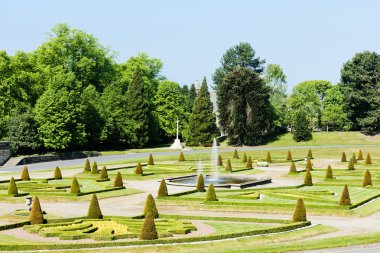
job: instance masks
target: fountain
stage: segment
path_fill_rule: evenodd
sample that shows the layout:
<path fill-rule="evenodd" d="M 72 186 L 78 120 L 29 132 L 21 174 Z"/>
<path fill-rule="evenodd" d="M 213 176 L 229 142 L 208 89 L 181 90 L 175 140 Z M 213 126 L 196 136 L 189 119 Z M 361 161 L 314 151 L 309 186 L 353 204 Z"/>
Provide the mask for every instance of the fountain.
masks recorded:
<path fill-rule="evenodd" d="M 176 121 L 177 123 L 176 134 L 176 138 L 173 143 L 170 147 L 170 149 L 183 149 L 183 145 L 182 147 L 179 137 L 179 122 L 178 117 Z"/>

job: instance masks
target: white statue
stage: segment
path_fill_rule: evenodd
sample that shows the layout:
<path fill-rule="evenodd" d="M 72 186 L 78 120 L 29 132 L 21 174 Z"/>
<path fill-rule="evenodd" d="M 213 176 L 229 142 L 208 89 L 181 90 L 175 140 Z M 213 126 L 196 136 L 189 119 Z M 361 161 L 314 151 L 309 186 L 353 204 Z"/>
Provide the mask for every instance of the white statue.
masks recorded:
<path fill-rule="evenodd" d="M 176 139 L 175 138 L 174 142 L 170 147 L 170 149 L 183 149 L 183 145 L 182 147 L 179 137 L 178 139 L 179 131 L 179 121 L 177 117 L 177 124 Z"/>

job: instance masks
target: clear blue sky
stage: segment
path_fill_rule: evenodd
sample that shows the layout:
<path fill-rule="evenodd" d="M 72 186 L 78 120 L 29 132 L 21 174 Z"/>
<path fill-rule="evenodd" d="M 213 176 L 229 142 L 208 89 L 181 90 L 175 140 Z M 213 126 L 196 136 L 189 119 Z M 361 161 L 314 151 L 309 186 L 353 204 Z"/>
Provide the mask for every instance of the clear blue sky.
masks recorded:
<path fill-rule="evenodd" d="M 287 76 L 289 88 L 304 80 L 324 79 L 335 83 L 339 81 L 342 64 L 348 60 L 357 52 L 368 50 L 380 53 L 380 1 L 358 0 L 334 0 L 294 1 L 278 0 L 254 1 L 232 0 L 228 1 L 218 0 L 170 0 L 102 1 L 88 0 L 40 1 L 0 0 L 0 50 L 4 50 L 13 55 L 16 50 L 32 51 L 47 39 L 47 33 L 58 23 L 67 23 L 73 27 L 82 29 L 98 38 L 103 45 L 118 53 L 117 61 L 122 62 L 141 51 L 146 52 L 152 57 L 160 58 L 164 63 L 163 74 L 169 79 L 182 84 L 189 84 L 206 76 L 210 85 L 212 72 L 218 67 L 220 58 L 228 48 L 240 42 L 250 42 L 259 57 L 266 59 L 268 63 L 280 64 Z"/>

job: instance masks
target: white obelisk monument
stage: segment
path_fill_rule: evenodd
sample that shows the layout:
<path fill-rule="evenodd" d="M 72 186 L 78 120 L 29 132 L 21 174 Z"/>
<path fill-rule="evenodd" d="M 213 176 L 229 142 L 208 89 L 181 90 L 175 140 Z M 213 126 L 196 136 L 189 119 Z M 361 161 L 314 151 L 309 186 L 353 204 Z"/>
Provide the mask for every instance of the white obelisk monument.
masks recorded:
<path fill-rule="evenodd" d="M 177 117 L 177 124 L 176 139 L 175 139 L 173 144 L 170 147 L 170 149 L 183 149 L 182 145 L 181 144 L 179 137 L 178 139 L 179 127 L 179 121 Z"/>

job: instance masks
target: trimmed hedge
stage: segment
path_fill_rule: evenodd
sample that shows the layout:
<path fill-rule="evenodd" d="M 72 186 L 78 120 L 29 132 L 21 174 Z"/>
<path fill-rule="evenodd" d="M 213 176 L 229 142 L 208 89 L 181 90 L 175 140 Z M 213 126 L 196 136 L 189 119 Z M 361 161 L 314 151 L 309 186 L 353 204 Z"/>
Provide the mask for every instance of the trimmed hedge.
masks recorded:
<path fill-rule="evenodd" d="M 104 167 L 103 165 L 100 175 L 100 179 L 103 180 L 109 179 L 108 176 L 107 170 L 105 165 Z"/>
<path fill-rule="evenodd" d="M 34 225 L 37 224 L 43 224 L 44 222 L 43 214 L 38 196 L 35 196 L 32 202 L 32 205 L 29 218 L 30 222 L 30 224 Z"/>
<path fill-rule="evenodd" d="M 158 190 L 158 197 L 164 197 L 168 196 L 168 191 L 165 179 L 162 179 Z"/>
<path fill-rule="evenodd" d="M 218 199 L 217 199 L 214 187 L 212 183 L 210 183 L 207 190 L 206 194 L 205 201 L 218 201 Z"/>
<path fill-rule="evenodd" d="M 289 173 L 297 173 L 297 171 L 295 163 L 292 161 L 290 166 Z"/>
<path fill-rule="evenodd" d="M 354 161 L 354 157 L 352 157 L 349 162 L 348 166 L 348 170 L 355 170 L 354 164 L 355 162 Z"/>
<path fill-rule="evenodd" d="M 328 165 L 328 167 L 326 171 L 325 178 L 324 178 L 325 180 L 332 179 L 333 179 L 333 173 L 332 169 L 330 165 Z"/>
<path fill-rule="evenodd" d="M 365 160 L 363 158 L 363 154 L 361 148 L 358 153 L 358 157 L 357 160 Z"/>
<path fill-rule="evenodd" d="M 225 170 L 231 172 L 232 171 L 232 167 L 230 159 L 227 159 L 227 164 L 225 169 L 227 169 Z"/>
<path fill-rule="evenodd" d="M 62 174 L 60 169 L 57 165 L 54 172 L 54 179 L 57 180 L 61 180 L 62 178 Z"/>
<path fill-rule="evenodd" d="M 365 164 L 367 165 L 372 164 L 372 162 L 371 158 L 370 153 L 367 153 Z"/>
<path fill-rule="evenodd" d="M 339 202 L 339 205 L 345 206 L 349 205 L 347 206 L 351 205 L 351 203 L 348 187 L 349 186 L 345 185 Z"/>
<path fill-rule="evenodd" d="M 298 199 L 295 210 L 293 216 L 293 222 L 302 222 L 307 221 L 306 214 L 306 209 L 302 198 Z"/>
<path fill-rule="evenodd" d="M 292 155 L 290 150 L 289 149 L 287 155 L 286 160 L 291 161 L 292 161 Z"/>
<path fill-rule="evenodd" d="M 312 180 L 312 176 L 310 170 L 306 170 L 306 173 L 304 179 L 304 185 L 307 186 L 312 186 L 313 184 Z"/>
<path fill-rule="evenodd" d="M 199 174 L 197 180 L 197 184 L 196 188 L 198 192 L 205 192 L 205 189 L 204 178 L 202 174 Z"/>
<path fill-rule="evenodd" d="M 88 218 L 95 219 L 101 219 L 103 217 L 102 214 L 98 200 L 98 199 L 96 195 L 97 194 L 93 194 L 89 207 L 87 215 Z"/>
<path fill-rule="evenodd" d="M 310 158 L 308 158 L 306 164 L 306 170 L 314 171 L 313 170 L 313 168 Z"/>
<path fill-rule="evenodd" d="M 313 158 L 312 151 L 313 150 L 309 149 L 307 154 L 307 158 Z"/>
<path fill-rule="evenodd" d="M 158 235 L 155 224 L 154 219 L 154 214 L 151 214 L 153 213 L 149 211 L 145 216 L 144 222 L 142 228 L 139 238 L 141 240 L 154 240 L 158 239 Z"/>
<path fill-rule="evenodd" d="M 234 150 L 233 158 L 238 159 L 239 159 L 239 157 L 237 149 Z"/>
<path fill-rule="evenodd" d="M 180 152 L 178 159 L 179 162 L 184 161 L 185 161 L 185 158 L 183 152 Z"/>
<path fill-rule="evenodd" d="M 267 151 L 266 158 L 266 162 L 271 163 L 272 161 L 271 155 L 269 151 Z"/>
<path fill-rule="evenodd" d="M 247 156 L 245 152 L 244 153 L 242 161 L 244 163 L 248 162 L 247 161 Z"/>
<path fill-rule="evenodd" d="M 152 154 L 150 153 L 148 158 L 148 162 L 147 165 L 154 165 L 154 162 Z"/>
<path fill-rule="evenodd" d="M 97 163 L 98 162 L 94 161 L 91 171 L 92 174 L 98 174 L 99 172 L 98 168 Z"/>
<path fill-rule="evenodd" d="M 24 166 L 22 172 L 21 177 L 22 181 L 29 181 L 30 179 L 30 178 L 27 166 Z"/>
<path fill-rule="evenodd" d="M 342 152 L 341 161 L 342 162 L 347 162 L 347 160 L 345 152 Z"/>
<path fill-rule="evenodd" d="M 91 170 L 90 163 L 89 159 L 86 159 L 84 167 L 84 172 L 90 172 Z"/>
<path fill-rule="evenodd" d="M 153 197 L 150 193 L 147 197 L 144 209 L 144 216 L 146 217 L 148 213 L 148 212 L 152 214 L 154 218 L 158 218 L 159 216 L 159 214 Z"/>
<path fill-rule="evenodd" d="M 73 177 L 72 182 L 70 189 L 70 193 L 75 194 L 79 194 L 80 192 L 80 187 L 78 181 L 76 177 Z"/>
<path fill-rule="evenodd" d="M 218 155 L 217 162 L 217 166 L 223 166 L 223 163 L 221 155 Z"/>
<path fill-rule="evenodd" d="M 135 171 L 135 174 L 142 175 L 143 175 L 143 171 L 142 166 L 140 162 L 137 163 L 134 173 Z"/>
<path fill-rule="evenodd" d="M 115 178 L 114 183 L 114 187 L 123 187 L 123 181 L 122 176 L 120 172 L 118 172 Z"/>
<path fill-rule="evenodd" d="M 8 189 L 8 195 L 10 195 L 14 196 L 18 194 L 18 189 L 14 179 L 14 177 L 11 177 Z"/>
<path fill-rule="evenodd" d="M 249 169 L 253 168 L 252 165 L 252 161 L 251 156 L 248 156 L 247 165 L 246 163 L 246 168 L 250 168 Z"/>
<path fill-rule="evenodd" d="M 370 186 L 368 185 L 372 186 L 372 178 L 371 174 L 369 170 L 366 170 L 363 181 L 363 187 Z"/>

